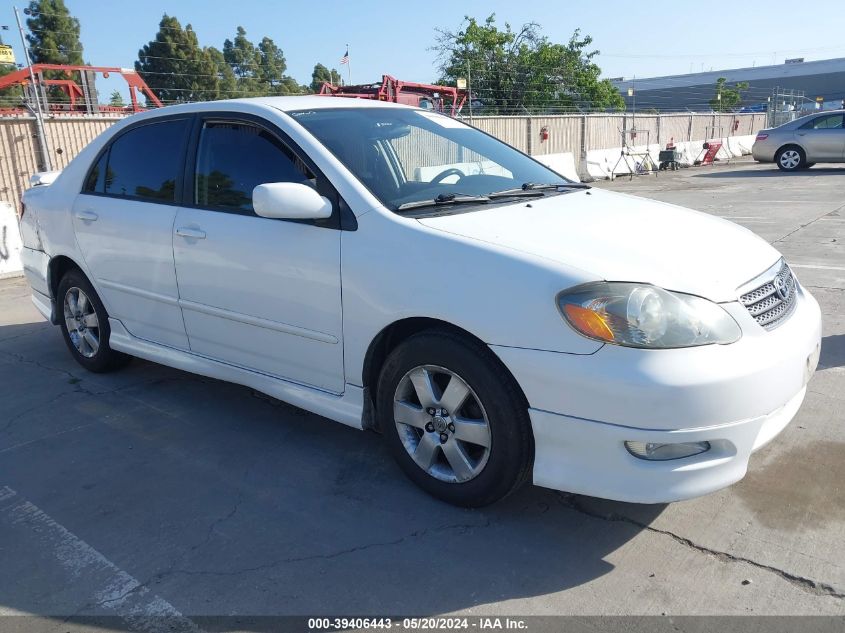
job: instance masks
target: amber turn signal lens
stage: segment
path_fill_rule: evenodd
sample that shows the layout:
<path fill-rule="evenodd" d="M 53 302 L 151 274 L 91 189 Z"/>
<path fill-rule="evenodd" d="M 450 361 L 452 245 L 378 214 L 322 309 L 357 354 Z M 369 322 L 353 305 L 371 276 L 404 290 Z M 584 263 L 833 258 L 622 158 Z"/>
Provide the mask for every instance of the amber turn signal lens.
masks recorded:
<path fill-rule="evenodd" d="M 592 310 L 573 304 L 564 304 L 563 309 L 565 314 L 572 326 L 586 336 L 606 341 L 614 341 L 614 334 L 603 316 Z"/>

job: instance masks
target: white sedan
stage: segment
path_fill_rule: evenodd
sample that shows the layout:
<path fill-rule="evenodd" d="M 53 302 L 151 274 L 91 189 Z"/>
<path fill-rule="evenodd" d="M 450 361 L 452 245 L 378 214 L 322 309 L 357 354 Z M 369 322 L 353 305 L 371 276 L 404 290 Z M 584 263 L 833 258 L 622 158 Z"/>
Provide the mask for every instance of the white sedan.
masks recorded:
<path fill-rule="evenodd" d="M 536 485 L 631 502 L 665 502 L 702 495 L 742 479 L 752 453 L 777 435 L 796 414 L 819 356 L 820 309 L 775 249 L 744 228 L 705 214 L 572 183 L 519 151 L 457 120 L 419 109 L 374 102 L 316 97 L 281 97 L 193 104 L 155 110 L 120 121 L 84 149 L 52 183 L 26 191 L 22 218 L 23 256 L 36 307 L 61 329 L 70 352 L 83 367 L 99 372 L 117 369 L 136 356 L 194 373 L 239 383 L 352 427 L 379 430 L 405 474 L 430 493 L 455 505 L 491 504 L 531 478 Z"/>

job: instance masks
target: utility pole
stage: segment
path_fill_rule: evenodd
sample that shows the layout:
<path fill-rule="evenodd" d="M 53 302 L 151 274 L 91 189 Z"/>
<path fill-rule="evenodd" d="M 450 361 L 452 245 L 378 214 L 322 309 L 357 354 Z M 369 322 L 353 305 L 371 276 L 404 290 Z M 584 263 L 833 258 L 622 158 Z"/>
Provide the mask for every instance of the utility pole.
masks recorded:
<path fill-rule="evenodd" d="M 15 14 L 24 53 L 24 58 L 29 71 L 31 86 L 31 92 L 35 102 L 35 112 L 38 140 L 42 158 L 42 166 L 45 171 L 52 171 L 52 166 L 46 143 L 45 131 L 41 106 L 36 80 L 32 65 L 18 8 L 14 7 Z"/>

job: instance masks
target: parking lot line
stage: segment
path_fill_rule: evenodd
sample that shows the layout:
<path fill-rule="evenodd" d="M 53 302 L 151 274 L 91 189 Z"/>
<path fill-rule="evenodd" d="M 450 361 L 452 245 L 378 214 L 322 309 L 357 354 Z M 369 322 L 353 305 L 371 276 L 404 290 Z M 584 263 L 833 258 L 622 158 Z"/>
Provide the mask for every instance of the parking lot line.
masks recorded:
<path fill-rule="evenodd" d="M 839 266 L 832 266 L 817 264 L 798 264 L 790 262 L 790 267 L 795 268 L 818 269 L 822 270 L 826 270 L 845 271 L 845 267 Z"/>
<path fill-rule="evenodd" d="M 0 488 L 0 502 L 6 503 L 0 510 L 0 520 L 10 526 L 28 528 L 28 533 L 40 541 L 39 545 L 51 553 L 57 562 L 75 578 L 85 575 L 99 579 L 99 590 L 94 593 L 91 603 L 83 606 L 84 609 L 99 608 L 111 611 L 123 618 L 132 629 L 153 633 L 163 633 L 174 630 L 199 633 L 200 629 L 167 601 L 151 592 L 144 584 L 118 567 L 101 553 L 71 532 L 34 504 L 22 498 L 7 485 Z"/>

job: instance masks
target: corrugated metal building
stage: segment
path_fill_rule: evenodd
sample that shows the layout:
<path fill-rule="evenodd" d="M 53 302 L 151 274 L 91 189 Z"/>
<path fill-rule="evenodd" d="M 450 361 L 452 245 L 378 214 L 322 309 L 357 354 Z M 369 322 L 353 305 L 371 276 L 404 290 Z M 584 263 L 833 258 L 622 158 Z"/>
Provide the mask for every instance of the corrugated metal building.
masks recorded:
<path fill-rule="evenodd" d="M 610 80 L 625 98 L 628 111 L 633 108 L 636 99 L 636 110 L 653 109 L 664 111 L 701 111 L 710 109 L 709 101 L 714 98 L 716 82 L 721 77 L 726 78 L 728 86 L 741 82 L 748 82 L 749 88 L 744 94 L 743 106 L 750 107 L 766 103 L 776 89 L 802 91 L 806 99 L 805 106 L 811 108 L 818 97 L 822 98 L 827 107 L 839 107 L 845 96 L 845 57 L 827 60 L 811 61 L 791 60 L 784 64 L 712 71 L 651 78 L 627 78 Z M 630 87 L 634 89 L 634 98 L 628 95 Z"/>

